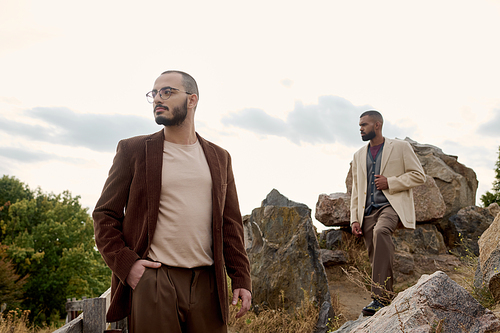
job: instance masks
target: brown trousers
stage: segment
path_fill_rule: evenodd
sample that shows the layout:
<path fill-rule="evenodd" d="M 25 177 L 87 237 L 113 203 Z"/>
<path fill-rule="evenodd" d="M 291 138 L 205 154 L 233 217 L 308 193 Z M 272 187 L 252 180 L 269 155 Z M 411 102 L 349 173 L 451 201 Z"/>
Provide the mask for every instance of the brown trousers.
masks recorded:
<path fill-rule="evenodd" d="M 373 282 L 371 290 L 374 297 L 391 298 L 383 289 L 393 292 L 393 265 L 395 248 L 392 239 L 392 235 L 398 226 L 400 220 L 397 214 L 389 204 L 372 211 L 370 215 L 364 217 L 362 228 L 365 243 L 368 253 L 372 270 L 372 277 Z"/>
<path fill-rule="evenodd" d="M 173 267 L 162 265 L 159 269 L 147 268 L 133 292 L 131 314 L 129 323 L 130 333 L 149 333 L 153 332 L 184 333 L 212 332 L 217 333 L 227 333 L 227 327 L 223 322 L 218 297 L 214 267 L 201 267 L 192 269 Z"/>

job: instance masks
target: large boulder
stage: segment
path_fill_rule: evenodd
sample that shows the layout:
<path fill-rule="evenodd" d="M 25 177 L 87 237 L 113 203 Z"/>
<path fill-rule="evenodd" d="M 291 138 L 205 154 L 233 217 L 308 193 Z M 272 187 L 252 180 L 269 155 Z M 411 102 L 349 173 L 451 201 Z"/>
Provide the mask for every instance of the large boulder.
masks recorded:
<path fill-rule="evenodd" d="M 426 224 L 424 225 L 420 225 L 415 229 L 408 229 L 404 228 L 398 229 L 393 233 L 393 241 L 397 250 L 407 252 L 412 254 L 435 255 L 448 253 L 442 236 L 434 225 L 430 224 Z"/>
<path fill-rule="evenodd" d="M 450 226 L 448 233 L 448 246 L 453 247 L 458 254 L 466 256 L 467 255 L 479 256 L 479 251 L 478 240 L 486 229 L 490 226 L 494 219 L 494 217 L 487 208 L 483 208 L 475 206 L 471 206 L 460 209 L 456 215 L 454 215 L 449 218 Z"/>
<path fill-rule="evenodd" d="M 429 224 L 418 225 L 416 229 L 397 229 L 393 235 L 393 241 L 395 245 L 394 268 L 394 277 L 396 283 L 402 283 L 406 281 L 414 279 L 422 274 L 427 274 L 439 270 L 447 272 L 451 272 L 460 265 L 459 260 L 455 256 L 448 254 L 442 235 L 437 229 L 435 225 Z"/>
<path fill-rule="evenodd" d="M 414 202 L 415 207 L 416 221 L 419 223 L 425 223 L 438 220 L 444 217 L 446 209 L 446 204 L 436 183 L 433 177 L 426 175 L 426 180 L 424 184 L 413 188 Z"/>
<path fill-rule="evenodd" d="M 317 202 L 316 207 L 315 218 L 326 226 L 350 226 L 350 194 L 342 193 L 333 193 L 328 195 L 326 194 L 320 194 Z"/>
<path fill-rule="evenodd" d="M 458 156 L 444 154 L 440 148 L 427 144 L 421 144 L 408 138 L 404 139 L 411 144 L 416 154 L 419 159 L 426 174 L 433 177 L 442 195 L 446 205 L 445 217 L 450 216 L 454 214 L 464 207 L 474 205 L 476 200 L 476 194 L 478 183 L 476 175 L 473 170 L 458 162 Z"/>
<path fill-rule="evenodd" d="M 398 294 L 391 304 L 379 311 L 373 317 L 361 317 L 357 320 L 348 322 L 335 332 L 339 333 L 358 332 L 417 332 L 421 333 L 440 332 L 474 332 L 478 333 L 495 332 L 500 329 L 500 320 L 489 310 L 480 305 L 467 291 L 452 280 L 444 272 L 438 271 L 431 275 L 423 275 L 417 284 Z"/>
<path fill-rule="evenodd" d="M 479 259 L 478 266 L 474 282 L 475 288 L 480 288 L 487 287 L 492 294 L 496 302 L 500 302 L 500 214 L 497 214 L 496 218 L 486 231 L 484 232 L 479 240 Z"/>
<path fill-rule="evenodd" d="M 317 332 L 326 332 L 327 319 L 333 317 L 333 312 L 326 273 L 320 258 L 320 250 L 316 235 L 316 231 L 311 218 L 311 210 L 304 204 L 293 202 L 273 189 L 262 203 L 261 207 L 253 210 L 251 216 L 245 219 L 245 237 L 247 241 L 247 252 L 251 263 L 253 304 L 266 306 L 272 308 L 282 307 L 291 311 L 296 307 L 300 306 L 303 301 L 315 301 L 321 308 Z"/>

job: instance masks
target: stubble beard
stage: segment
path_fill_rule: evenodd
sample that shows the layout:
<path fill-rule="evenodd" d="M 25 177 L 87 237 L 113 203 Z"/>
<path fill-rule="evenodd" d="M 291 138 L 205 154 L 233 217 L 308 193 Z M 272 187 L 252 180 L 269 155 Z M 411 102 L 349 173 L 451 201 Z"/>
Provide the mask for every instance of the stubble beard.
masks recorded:
<path fill-rule="evenodd" d="M 376 134 L 374 130 L 372 130 L 372 131 L 368 133 L 363 136 L 362 135 L 362 140 L 365 141 L 369 141 L 374 138 L 375 138 Z"/>
<path fill-rule="evenodd" d="M 160 114 L 155 117 L 155 120 L 158 125 L 171 126 L 180 126 L 185 120 L 187 116 L 187 98 L 183 106 L 179 107 L 174 107 L 172 110 L 172 116 L 171 118 L 167 118 L 166 116 Z"/>

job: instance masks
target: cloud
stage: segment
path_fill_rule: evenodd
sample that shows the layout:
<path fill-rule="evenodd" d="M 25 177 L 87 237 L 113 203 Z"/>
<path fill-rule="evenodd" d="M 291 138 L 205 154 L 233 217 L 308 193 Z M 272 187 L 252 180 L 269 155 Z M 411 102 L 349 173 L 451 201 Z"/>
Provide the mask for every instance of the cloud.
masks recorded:
<path fill-rule="evenodd" d="M 131 136 L 150 133 L 160 130 L 152 119 L 133 115 L 77 113 L 65 107 L 39 107 L 24 111 L 24 115 L 31 119 L 32 124 L 7 119 L 0 117 L 0 130 L 13 136 L 21 136 L 31 140 L 39 141 L 75 147 L 84 147 L 101 152 L 113 152 L 119 140 Z"/>
<path fill-rule="evenodd" d="M 293 81 L 289 79 L 284 79 L 279 82 L 285 87 L 289 88 L 293 85 Z"/>
<path fill-rule="evenodd" d="M 304 105 L 300 102 L 296 103 L 294 109 L 287 116 L 286 120 L 271 116 L 261 109 L 244 109 L 237 112 L 233 112 L 222 118 L 222 124 L 229 126 L 233 126 L 244 129 L 263 135 L 273 135 L 286 138 L 297 145 L 304 143 L 318 144 L 338 142 L 350 146 L 358 146 L 361 141 L 358 128 L 359 116 L 362 112 L 374 108 L 368 105 L 356 106 L 344 98 L 336 96 L 320 96 L 316 105 Z M 385 120 L 384 127 L 384 135 L 391 137 L 401 137 L 410 136 L 414 133 L 414 129 L 400 127 Z"/>
<path fill-rule="evenodd" d="M 61 156 L 44 152 L 31 150 L 23 148 L 5 147 L 0 147 L 0 156 L 14 160 L 25 163 L 34 163 L 46 161 L 53 160 L 61 161 L 73 164 L 84 164 L 89 162 L 85 160 L 77 158 L 70 158 L 66 156 Z"/>
<path fill-rule="evenodd" d="M 497 151 L 493 151 L 483 146 L 465 146 L 457 142 L 446 140 L 441 144 L 441 148 L 445 154 L 453 155 L 458 157 L 458 161 L 463 164 L 471 168 L 483 167 L 489 169 L 493 169 L 497 155 Z"/>
<path fill-rule="evenodd" d="M 493 119 L 492 119 L 487 122 L 480 125 L 477 130 L 476 133 L 494 137 L 500 137 L 500 109 L 494 109 L 493 111 L 494 115 Z"/>

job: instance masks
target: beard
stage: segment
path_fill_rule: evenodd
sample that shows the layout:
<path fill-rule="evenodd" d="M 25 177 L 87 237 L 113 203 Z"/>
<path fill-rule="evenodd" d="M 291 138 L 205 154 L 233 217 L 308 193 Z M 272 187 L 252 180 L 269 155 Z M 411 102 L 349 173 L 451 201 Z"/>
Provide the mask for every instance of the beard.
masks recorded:
<path fill-rule="evenodd" d="M 364 135 L 362 135 L 362 140 L 364 141 L 368 141 L 372 139 L 376 136 L 376 134 L 374 130 L 373 130 L 368 133 Z"/>
<path fill-rule="evenodd" d="M 171 126 L 180 126 L 185 120 L 187 116 L 187 98 L 183 106 L 179 107 L 174 107 L 172 110 L 172 117 L 170 118 L 165 117 L 167 116 L 161 115 L 156 115 L 155 120 L 158 125 Z M 164 106 L 168 112 L 168 107 Z"/>

